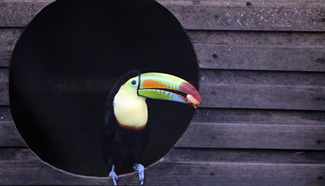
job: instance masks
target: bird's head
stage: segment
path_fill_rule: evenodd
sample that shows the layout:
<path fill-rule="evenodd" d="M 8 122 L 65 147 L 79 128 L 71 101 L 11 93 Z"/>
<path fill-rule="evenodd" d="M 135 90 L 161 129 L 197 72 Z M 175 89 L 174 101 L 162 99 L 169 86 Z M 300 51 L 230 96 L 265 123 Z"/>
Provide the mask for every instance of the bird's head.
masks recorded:
<path fill-rule="evenodd" d="M 163 73 L 143 73 L 129 79 L 120 87 L 131 94 L 135 96 L 139 96 L 154 99 L 173 101 L 187 104 L 192 105 L 195 109 L 197 104 L 200 104 L 201 100 L 200 96 L 198 92 L 195 87 L 185 80 L 181 78 L 171 75 Z"/>

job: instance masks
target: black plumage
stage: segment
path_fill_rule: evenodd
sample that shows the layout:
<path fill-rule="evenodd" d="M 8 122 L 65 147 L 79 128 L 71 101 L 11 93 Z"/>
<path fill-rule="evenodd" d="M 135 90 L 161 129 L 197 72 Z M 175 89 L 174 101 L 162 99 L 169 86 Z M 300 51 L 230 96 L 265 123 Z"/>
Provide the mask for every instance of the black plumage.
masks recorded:
<path fill-rule="evenodd" d="M 148 124 L 143 130 L 138 130 L 126 129 L 122 128 L 118 125 L 117 120 L 114 114 L 113 102 L 115 96 L 119 90 L 121 86 L 131 78 L 140 75 L 140 71 L 136 70 L 133 70 L 125 74 L 120 77 L 111 90 L 107 98 L 106 105 L 105 114 L 105 123 L 103 131 L 103 152 L 105 161 L 110 168 L 112 165 L 121 166 L 132 166 L 140 161 L 141 156 L 149 140 L 149 131 Z"/>

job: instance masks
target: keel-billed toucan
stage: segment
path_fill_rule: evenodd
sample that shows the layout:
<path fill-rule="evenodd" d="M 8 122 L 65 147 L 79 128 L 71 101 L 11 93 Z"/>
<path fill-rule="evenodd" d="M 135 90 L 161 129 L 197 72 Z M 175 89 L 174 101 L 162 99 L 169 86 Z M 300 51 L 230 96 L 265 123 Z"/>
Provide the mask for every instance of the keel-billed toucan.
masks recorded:
<path fill-rule="evenodd" d="M 147 98 L 166 100 L 174 101 L 191 105 L 194 107 L 201 102 L 200 96 L 197 90 L 191 84 L 184 80 L 175 76 L 161 73 L 146 73 L 142 74 L 137 70 L 133 70 L 120 77 L 111 90 L 106 103 L 106 110 L 103 140 L 103 147 L 104 157 L 107 164 L 111 169 L 109 176 L 112 178 L 115 186 L 118 178 L 114 170 L 115 166 L 132 166 L 138 172 L 140 181 L 142 186 L 144 179 L 144 167 L 138 162 L 149 140 L 149 130 L 147 126 L 148 114 L 146 99 Z"/>

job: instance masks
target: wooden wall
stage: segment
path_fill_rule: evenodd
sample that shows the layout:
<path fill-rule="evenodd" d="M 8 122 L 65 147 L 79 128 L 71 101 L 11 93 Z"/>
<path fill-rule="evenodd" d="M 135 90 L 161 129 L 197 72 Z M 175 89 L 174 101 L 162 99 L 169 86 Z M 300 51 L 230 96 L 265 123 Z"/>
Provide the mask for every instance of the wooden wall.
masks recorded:
<path fill-rule="evenodd" d="M 158 0 L 161 4 L 171 11 L 179 20 L 193 42 L 200 68 L 200 91 L 203 101 L 187 131 L 170 153 L 146 171 L 145 185 L 225 185 L 230 186 L 251 185 L 285 185 L 318 186 L 325 185 L 325 34 L 325 3 L 321 0 L 223 0 Z M 11 53 L 23 29 L 39 11 L 53 0 L 1 0 L 0 6 L 0 184 L 6 185 L 15 184 L 36 184 L 111 185 L 111 180 L 104 178 L 88 177 L 75 175 L 58 170 L 43 162 L 30 150 L 18 133 L 10 113 L 8 79 Z M 119 184 L 135 185 L 139 182 L 136 173 L 119 178 Z"/>

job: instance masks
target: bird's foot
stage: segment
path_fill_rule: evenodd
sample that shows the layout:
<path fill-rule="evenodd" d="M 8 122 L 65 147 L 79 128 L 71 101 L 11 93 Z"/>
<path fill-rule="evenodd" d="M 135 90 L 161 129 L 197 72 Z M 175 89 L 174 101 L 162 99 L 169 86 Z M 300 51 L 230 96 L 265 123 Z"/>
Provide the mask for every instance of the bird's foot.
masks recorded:
<path fill-rule="evenodd" d="M 113 164 L 111 172 L 109 173 L 109 177 L 111 177 L 113 181 L 114 185 L 117 185 L 116 181 L 118 178 L 118 177 L 114 170 L 114 166 Z"/>
<path fill-rule="evenodd" d="M 140 184 L 143 185 L 144 181 L 144 166 L 140 164 L 134 164 L 133 169 L 134 167 L 135 171 L 137 171 L 139 176 Z"/>

